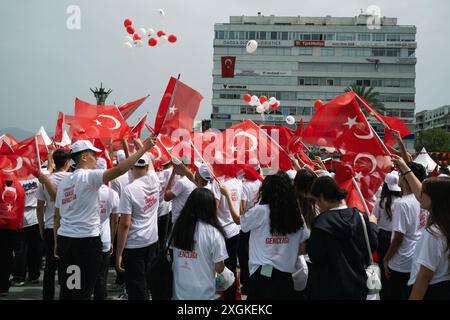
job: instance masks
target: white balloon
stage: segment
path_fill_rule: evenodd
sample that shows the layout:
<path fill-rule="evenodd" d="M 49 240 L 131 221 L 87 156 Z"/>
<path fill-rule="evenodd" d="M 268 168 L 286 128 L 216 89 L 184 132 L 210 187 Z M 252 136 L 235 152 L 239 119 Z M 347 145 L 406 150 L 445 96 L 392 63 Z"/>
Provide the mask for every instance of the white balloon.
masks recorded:
<path fill-rule="evenodd" d="M 164 10 L 160 8 L 161 9 L 158 9 L 159 14 L 164 17 L 165 15 L 165 14 Z"/>
<path fill-rule="evenodd" d="M 133 43 L 136 48 L 139 48 L 143 46 L 143 44 L 142 40 L 135 40 L 134 43 Z"/>
<path fill-rule="evenodd" d="M 252 53 L 255 52 L 258 46 L 258 44 L 255 40 L 252 40 L 248 41 L 246 46 L 246 50 L 248 53 Z"/>
<path fill-rule="evenodd" d="M 133 46 L 134 45 L 130 42 L 126 42 L 125 41 L 124 46 L 128 48 L 132 48 Z"/>
<path fill-rule="evenodd" d="M 158 44 L 164 44 L 168 43 L 168 39 L 167 35 L 161 35 L 163 36 L 159 37 Z"/>
<path fill-rule="evenodd" d="M 156 31 L 154 29 L 150 28 L 147 30 L 147 35 L 150 39 L 151 38 L 156 36 Z"/>
<path fill-rule="evenodd" d="M 262 105 L 258 105 L 256 108 L 256 112 L 260 114 L 262 114 L 264 111 L 264 107 Z"/>
<path fill-rule="evenodd" d="M 146 29 L 144 28 L 139 28 L 137 32 L 141 37 L 145 37 L 147 33 Z"/>
<path fill-rule="evenodd" d="M 269 101 L 268 99 L 270 105 L 271 104 L 272 104 L 276 102 L 277 101 L 275 97 L 270 97 Z"/>
<path fill-rule="evenodd" d="M 286 119 L 286 123 L 290 125 L 293 125 L 295 122 L 295 118 L 292 116 L 287 116 Z"/>
<path fill-rule="evenodd" d="M 255 95 L 254 94 L 251 98 L 251 102 L 255 105 L 257 104 L 258 101 L 259 103 L 259 98 Z"/>
<path fill-rule="evenodd" d="M 268 101 L 265 101 L 262 105 L 262 106 L 265 112 L 266 111 L 270 108 L 270 105 Z"/>

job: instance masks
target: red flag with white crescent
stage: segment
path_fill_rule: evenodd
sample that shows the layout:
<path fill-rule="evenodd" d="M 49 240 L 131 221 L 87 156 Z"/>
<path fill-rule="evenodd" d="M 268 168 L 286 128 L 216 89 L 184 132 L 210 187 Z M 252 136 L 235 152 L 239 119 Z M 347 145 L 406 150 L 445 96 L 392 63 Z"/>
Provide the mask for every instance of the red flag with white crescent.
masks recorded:
<path fill-rule="evenodd" d="M 24 189 L 20 183 L 16 180 L 8 180 L 0 179 L 0 229 L 5 230 L 18 230 L 22 229 L 23 225 L 24 216 L 25 198 L 25 193 Z"/>

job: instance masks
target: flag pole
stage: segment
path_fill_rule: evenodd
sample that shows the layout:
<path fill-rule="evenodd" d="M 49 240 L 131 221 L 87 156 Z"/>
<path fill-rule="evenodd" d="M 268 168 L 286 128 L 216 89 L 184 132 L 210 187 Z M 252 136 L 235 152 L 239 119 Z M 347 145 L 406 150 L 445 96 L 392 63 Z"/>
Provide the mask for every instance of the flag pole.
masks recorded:
<path fill-rule="evenodd" d="M 181 74 L 178 74 L 175 85 L 173 90 L 168 104 L 168 108 L 170 108 L 173 101 L 178 84 Z M 164 117 L 164 121 L 161 123 L 163 124 L 165 123 L 167 116 L 167 108 Z M 159 134 L 159 133 L 160 132 L 156 133 Z M 161 127 L 159 130 L 160 131 Z"/>
<path fill-rule="evenodd" d="M 246 120 L 248 121 L 258 128 L 260 131 L 264 133 L 266 137 L 268 137 L 271 141 L 273 143 L 290 159 L 291 159 L 291 157 L 281 146 L 266 133 L 263 129 L 258 126 L 251 120 Z"/>
<path fill-rule="evenodd" d="M 392 129 L 379 115 L 374 112 L 375 110 L 370 106 L 368 104 L 365 100 L 355 93 L 355 97 L 360 101 L 370 114 L 374 116 L 382 125 L 386 127 L 390 130 L 392 131 Z"/>
<path fill-rule="evenodd" d="M 371 215 L 371 213 L 368 208 L 366 202 L 356 181 L 354 177 L 352 175 L 352 179 L 353 185 L 357 191 L 359 196 L 368 215 Z"/>
<path fill-rule="evenodd" d="M 205 160 L 195 146 L 190 139 L 189 142 L 190 144 L 194 150 L 195 153 L 199 156 L 202 161 L 202 162 L 206 164 L 210 170 L 212 175 L 213 175 L 214 180 L 216 180 L 220 185 L 220 183 L 214 173 L 214 172 L 210 166 L 211 165 L 207 162 Z"/>
<path fill-rule="evenodd" d="M 41 165 L 42 165 L 40 156 L 39 151 L 38 143 L 37 140 L 37 136 L 34 137 L 35 142 L 35 146 L 37 154 L 38 162 L 39 168 L 38 166 L 38 171 L 42 170 L 41 169 Z"/>

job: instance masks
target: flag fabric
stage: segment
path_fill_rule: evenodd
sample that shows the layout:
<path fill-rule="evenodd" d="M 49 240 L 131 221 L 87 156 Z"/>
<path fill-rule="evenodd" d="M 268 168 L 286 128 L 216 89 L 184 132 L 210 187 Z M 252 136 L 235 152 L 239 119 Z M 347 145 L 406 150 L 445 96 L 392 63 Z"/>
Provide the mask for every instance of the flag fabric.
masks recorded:
<path fill-rule="evenodd" d="M 63 137 L 63 126 L 64 116 L 62 112 L 59 112 L 58 115 L 57 122 L 53 139 L 54 144 L 55 143 L 59 143 L 62 141 Z"/>
<path fill-rule="evenodd" d="M 35 139 L 36 139 L 37 149 L 39 153 L 39 158 L 41 162 L 41 164 L 47 160 L 48 156 L 48 148 L 44 141 L 43 137 L 40 135 L 36 135 L 19 142 L 13 147 L 14 153 L 17 153 L 26 146 L 29 146 L 32 142 L 33 144 Z"/>
<path fill-rule="evenodd" d="M 77 98 L 75 101 L 75 116 L 65 116 L 65 121 L 71 128 L 72 136 L 74 140 L 99 138 L 101 139 L 106 138 L 114 140 L 124 139 L 132 136 L 131 131 L 117 107 L 113 106 L 102 106 L 92 105 Z"/>
<path fill-rule="evenodd" d="M 7 133 L 1 136 L 0 135 L 0 140 L 3 142 L 8 144 L 11 148 L 18 143 L 17 139 L 13 136 L 12 135 Z"/>
<path fill-rule="evenodd" d="M 235 67 L 236 57 L 234 56 L 222 56 L 221 59 L 221 77 L 224 78 L 234 78 L 235 74 Z"/>
<path fill-rule="evenodd" d="M 289 153 L 288 149 L 288 145 L 293 136 L 292 130 L 288 128 L 283 126 L 269 125 L 264 125 L 260 128 L 266 130 L 268 135 L 272 136 L 274 138 L 278 137 L 278 143 L 283 150 Z M 286 171 L 293 169 L 292 164 L 290 159 L 286 153 L 280 150 L 279 159 L 279 169 Z"/>
<path fill-rule="evenodd" d="M 53 142 L 51 138 L 48 135 L 44 127 L 42 125 L 39 130 L 36 134 L 37 136 L 41 136 L 46 146 L 48 146 L 52 144 Z"/>
<path fill-rule="evenodd" d="M 203 96 L 198 92 L 175 78 L 171 77 L 163 97 L 161 101 L 155 121 L 155 133 L 156 135 L 160 133 L 170 136 L 176 129 L 183 129 L 188 131 L 189 133 L 193 131 L 194 120 L 197 114 Z"/>
<path fill-rule="evenodd" d="M 6 154 L 0 155 L 0 179 L 9 180 L 22 180 L 31 179 L 38 176 L 40 168 L 39 158 L 37 146 L 37 137 L 33 137 L 28 139 L 27 139 L 14 146 L 12 154 Z"/>
<path fill-rule="evenodd" d="M 162 168 L 162 165 L 167 163 L 171 161 L 171 157 L 166 147 L 161 141 L 165 141 L 165 142 L 169 149 L 170 148 L 174 147 L 171 145 L 174 143 L 164 136 L 160 136 L 160 138 L 156 140 L 156 141 L 155 145 L 148 151 L 152 154 L 153 158 L 153 163 L 156 169 L 157 168 Z"/>
<path fill-rule="evenodd" d="M 97 157 L 99 157 L 105 159 L 107 166 L 108 169 L 112 168 L 112 162 L 110 158 L 109 154 L 105 145 L 101 140 L 96 138 L 92 142 L 94 146 L 95 147 L 101 150 L 101 152 L 97 153 Z"/>
<path fill-rule="evenodd" d="M 145 115 L 145 116 L 141 118 L 135 126 L 131 129 L 131 133 L 135 135 L 136 137 L 140 139 L 141 137 L 141 131 L 143 128 L 145 124 L 147 117 L 147 115 Z"/>
<path fill-rule="evenodd" d="M 20 183 L 16 180 L 9 180 L 0 179 L 0 229 L 5 230 L 19 230 L 23 228 L 24 213 L 25 203 L 25 193 L 24 189 Z"/>
<path fill-rule="evenodd" d="M 148 98 L 148 96 L 137 100 L 126 103 L 118 107 L 118 108 L 122 115 L 125 120 L 126 120 L 133 114 L 136 109 L 141 106 L 144 101 Z"/>

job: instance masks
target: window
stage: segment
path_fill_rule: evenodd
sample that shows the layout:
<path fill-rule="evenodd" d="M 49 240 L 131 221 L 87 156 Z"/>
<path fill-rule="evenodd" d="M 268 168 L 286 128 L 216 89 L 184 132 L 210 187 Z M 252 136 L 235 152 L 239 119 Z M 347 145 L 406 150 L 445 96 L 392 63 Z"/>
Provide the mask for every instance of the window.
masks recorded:
<path fill-rule="evenodd" d="M 311 38 L 311 34 L 301 34 L 302 40 L 313 40 Z"/>
<path fill-rule="evenodd" d="M 321 37 L 322 39 L 322 35 L 320 34 L 312 34 L 312 40 L 322 40 Z"/>
<path fill-rule="evenodd" d="M 247 107 L 240 107 L 240 113 L 242 114 L 246 114 L 247 112 Z"/>
<path fill-rule="evenodd" d="M 240 40 L 245 40 L 247 39 L 246 34 L 246 32 L 242 31 L 241 30 L 238 34 L 239 41 Z"/>
<path fill-rule="evenodd" d="M 387 48 L 386 51 L 386 56 L 391 57 L 399 57 L 400 55 L 400 49 L 396 48 Z"/>
<path fill-rule="evenodd" d="M 215 113 L 215 114 L 219 112 L 219 108 L 217 107 L 213 107 L 213 113 Z"/>
<path fill-rule="evenodd" d="M 312 56 L 313 54 L 313 49 L 311 48 L 299 48 L 299 55 L 304 56 Z"/>
<path fill-rule="evenodd" d="M 232 40 L 236 39 L 235 34 L 235 32 L 233 31 L 229 31 L 228 34 L 228 39 Z"/>
<path fill-rule="evenodd" d="M 223 31 L 220 31 L 216 32 L 216 39 L 225 39 L 225 32 Z"/>
<path fill-rule="evenodd" d="M 401 34 L 400 37 L 401 41 L 404 42 L 414 42 L 415 40 L 415 34 Z"/>
<path fill-rule="evenodd" d="M 289 115 L 296 115 L 296 113 L 297 109 L 294 107 L 290 107 L 289 110 Z"/>
<path fill-rule="evenodd" d="M 321 56 L 334 56 L 335 54 L 335 49 L 333 48 L 321 48 Z"/>
<path fill-rule="evenodd" d="M 401 38 L 400 34 L 387 34 L 386 40 L 388 41 L 395 42 L 399 42 Z"/>
<path fill-rule="evenodd" d="M 408 49 L 408 57 L 410 58 L 414 58 L 415 56 L 415 49 Z"/>
<path fill-rule="evenodd" d="M 277 35 L 278 37 L 277 33 L 278 32 L 270 32 L 270 40 L 277 40 Z"/>
<path fill-rule="evenodd" d="M 326 86 L 333 86 L 334 84 L 334 80 L 332 79 L 327 79 L 326 82 Z"/>
<path fill-rule="evenodd" d="M 381 48 L 373 48 L 372 51 L 372 55 L 375 56 L 385 56 L 386 52 L 385 49 Z"/>
<path fill-rule="evenodd" d="M 259 32 L 259 36 L 258 39 L 261 40 L 266 40 L 266 32 Z"/>
<path fill-rule="evenodd" d="M 385 41 L 385 34 L 383 33 L 373 33 L 372 36 L 372 41 Z"/>
<path fill-rule="evenodd" d="M 327 33 L 323 35 L 323 40 L 327 40 L 332 41 L 335 39 L 335 34 L 333 33 Z"/>
<path fill-rule="evenodd" d="M 415 101 L 414 96 L 400 96 L 400 102 L 413 102 Z"/>
<path fill-rule="evenodd" d="M 250 31 L 248 32 L 249 38 L 250 39 L 252 40 L 255 39 L 256 35 L 256 32 L 254 31 Z"/>
<path fill-rule="evenodd" d="M 341 41 L 355 41 L 356 35 L 357 34 L 351 33 L 337 33 L 336 38 L 336 40 Z"/>
<path fill-rule="evenodd" d="M 359 33 L 358 36 L 358 41 L 370 41 L 371 39 L 370 33 Z"/>
<path fill-rule="evenodd" d="M 281 32 L 281 40 L 288 40 L 288 32 Z"/>

